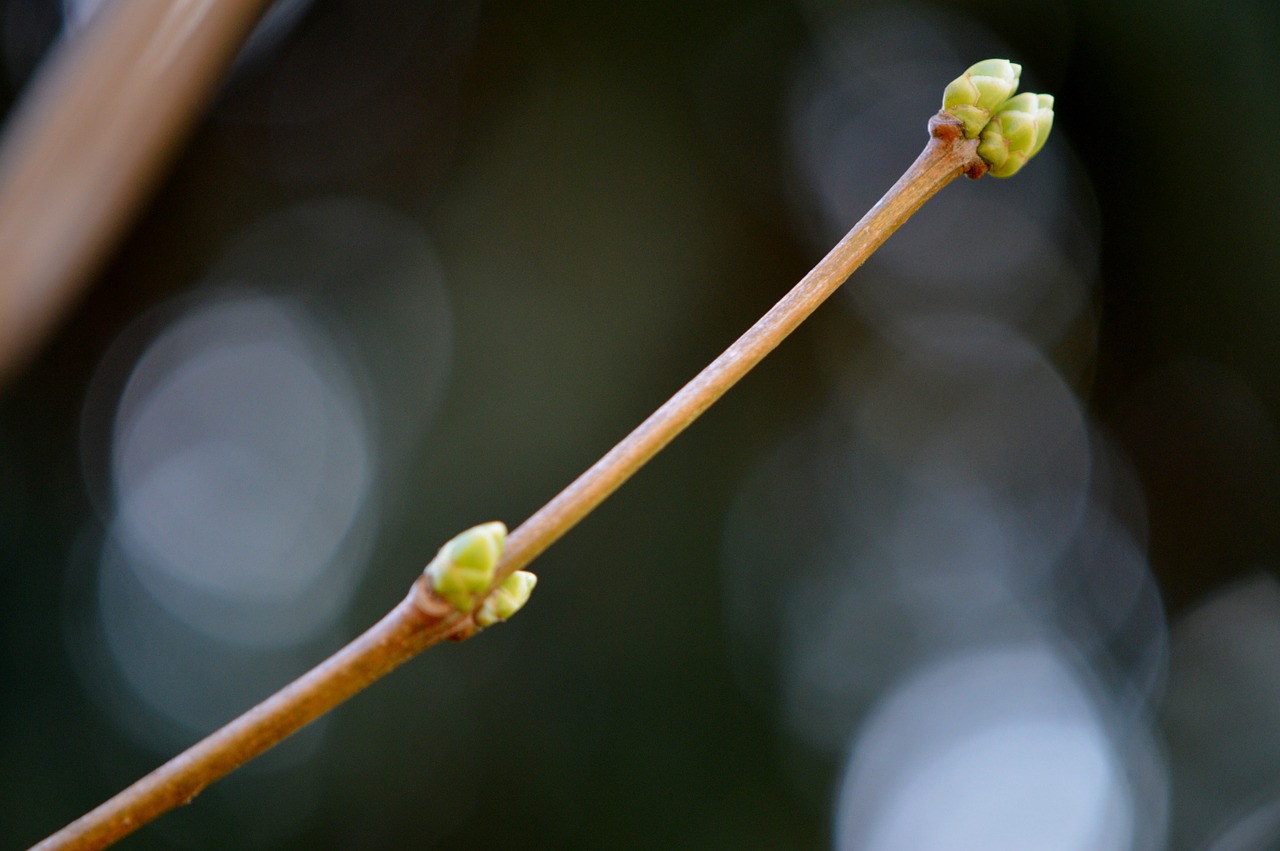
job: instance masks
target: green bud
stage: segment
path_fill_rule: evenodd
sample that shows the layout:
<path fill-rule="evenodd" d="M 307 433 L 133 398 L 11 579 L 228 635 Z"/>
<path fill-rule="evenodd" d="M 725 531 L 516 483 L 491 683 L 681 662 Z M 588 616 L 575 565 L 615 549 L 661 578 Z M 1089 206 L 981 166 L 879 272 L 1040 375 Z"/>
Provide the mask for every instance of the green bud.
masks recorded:
<path fill-rule="evenodd" d="M 474 618 L 476 625 L 481 628 L 509 619 L 525 605 L 537 584 L 537 576 L 527 571 L 516 571 L 505 580 L 484 602 Z"/>
<path fill-rule="evenodd" d="M 966 138 L 974 138 L 978 136 L 993 114 L 1018 88 L 1021 66 L 1003 59 L 988 59 L 973 65 L 962 75 L 950 83 L 944 91 L 942 111 L 951 115 L 963 122 Z"/>
<path fill-rule="evenodd" d="M 1053 120 L 1053 100 L 1052 96 L 1024 93 L 1009 99 L 992 117 L 981 133 L 981 139 L 977 152 L 989 166 L 990 173 L 997 177 L 1010 177 L 1022 168 L 1031 157 L 1038 153 L 1047 139 Z"/>
<path fill-rule="evenodd" d="M 1052 95 L 1040 94 L 1037 98 L 1037 110 L 1036 114 L 1037 126 L 1037 137 L 1029 157 L 1033 157 L 1039 152 L 1046 142 L 1053 125 L 1054 113 L 1053 109 L 1054 99 Z"/>
<path fill-rule="evenodd" d="M 423 570 L 434 592 L 460 612 L 470 612 L 475 606 L 477 599 L 487 591 L 493 578 L 494 569 L 501 555 L 507 532 L 506 526 L 500 522 L 491 522 L 476 526 L 461 533 L 442 546 L 433 560 Z"/>

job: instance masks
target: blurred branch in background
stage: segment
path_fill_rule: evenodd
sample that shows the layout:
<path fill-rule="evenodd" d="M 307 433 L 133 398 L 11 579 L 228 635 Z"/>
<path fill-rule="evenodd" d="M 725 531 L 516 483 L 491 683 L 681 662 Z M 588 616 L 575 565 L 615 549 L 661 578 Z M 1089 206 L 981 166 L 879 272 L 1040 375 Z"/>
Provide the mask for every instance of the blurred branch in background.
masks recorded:
<path fill-rule="evenodd" d="M 5 382 L 35 350 L 124 230 L 270 0 L 202 0 L 176 3 L 165 0 L 130 0 L 103 4 L 80 30 L 71 32 L 46 61 L 6 129 L 0 153 L 0 382 Z"/>

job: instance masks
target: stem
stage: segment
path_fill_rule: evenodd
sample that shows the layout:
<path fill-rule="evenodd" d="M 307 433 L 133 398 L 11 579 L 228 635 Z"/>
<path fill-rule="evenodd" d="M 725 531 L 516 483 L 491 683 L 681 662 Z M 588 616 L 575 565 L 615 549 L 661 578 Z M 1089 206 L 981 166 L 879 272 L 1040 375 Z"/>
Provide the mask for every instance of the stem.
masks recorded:
<path fill-rule="evenodd" d="M 416 583 L 408 596 L 377 623 L 326 660 L 261 703 L 132 784 L 118 794 L 33 847 L 32 851 L 51 849 L 99 849 L 108 846 L 175 807 L 189 802 L 205 787 L 265 751 L 428 647 L 450 636 L 460 621 L 417 597 L 424 589 Z"/>
<path fill-rule="evenodd" d="M 508 536 L 493 585 L 529 563 L 580 521 L 765 357 L 847 279 L 868 257 L 928 199 L 963 172 L 977 178 L 986 169 L 976 154 L 977 140 L 964 140 L 958 120 L 936 115 L 930 122 L 931 137 L 923 152 L 887 193 L 797 285 L 740 338 L 600 460 Z M 469 615 L 458 614 L 435 597 L 420 577 L 406 598 L 374 626 L 325 661 L 254 708 L 158 768 L 89 813 L 38 844 L 33 850 L 103 848 L 178 805 L 188 803 L 202 789 L 364 688 L 422 650 L 445 639 L 466 637 L 475 631 Z"/>
<path fill-rule="evenodd" d="M 532 561 L 594 509 L 752 369 L 860 267 L 873 252 L 932 196 L 963 172 L 979 178 L 986 166 L 976 154 L 977 140 L 965 140 L 958 120 L 939 115 L 930 120 L 931 139 L 914 163 L 850 231 L 794 288 L 734 343 L 596 463 L 510 534 L 496 572 L 495 584 Z"/>

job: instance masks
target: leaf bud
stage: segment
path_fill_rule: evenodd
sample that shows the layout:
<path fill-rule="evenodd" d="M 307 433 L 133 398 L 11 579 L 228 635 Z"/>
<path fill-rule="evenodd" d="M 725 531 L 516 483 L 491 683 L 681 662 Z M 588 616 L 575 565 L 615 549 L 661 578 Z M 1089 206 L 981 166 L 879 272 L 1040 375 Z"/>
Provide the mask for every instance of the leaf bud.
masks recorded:
<path fill-rule="evenodd" d="M 531 572 L 520 570 L 510 575 L 485 601 L 475 615 L 474 619 L 478 627 L 483 628 L 510 618 L 526 604 L 537 583 L 537 576 Z"/>
<path fill-rule="evenodd" d="M 469 612 L 474 609 L 478 598 L 487 592 L 505 543 L 507 528 L 502 522 L 491 522 L 476 526 L 459 534 L 443 545 L 424 571 L 433 591 L 460 612 Z"/>
<path fill-rule="evenodd" d="M 1010 98 L 991 118 L 982 131 L 977 152 L 990 167 L 989 172 L 996 177 L 1009 177 L 1016 173 L 1043 147 L 1052 126 L 1053 116 L 1053 100 L 1052 96 L 1023 93 Z"/>
<path fill-rule="evenodd" d="M 963 123 L 966 138 L 976 138 L 995 112 L 1017 90 L 1022 66 L 1003 59 L 990 59 L 976 63 L 948 85 L 944 91 L 942 111 L 952 115 Z"/>

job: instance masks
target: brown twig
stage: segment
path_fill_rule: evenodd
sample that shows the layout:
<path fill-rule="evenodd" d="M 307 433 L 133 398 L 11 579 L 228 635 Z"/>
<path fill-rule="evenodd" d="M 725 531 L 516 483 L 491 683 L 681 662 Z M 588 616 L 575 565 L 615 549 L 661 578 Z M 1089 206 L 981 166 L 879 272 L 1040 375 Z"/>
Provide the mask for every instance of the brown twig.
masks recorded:
<path fill-rule="evenodd" d="M 526 565 L 588 514 L 742 378 L 832 294 L 875 250 L 934 194 L 962 173 L 978 179 L 987 168 L 976 152 L 977 140 L 965 140 L 959 121 L 939 114 L 930 120 L 930 140 L 923 152 L 886 194 L 792 290 L 727 349 L 616 446 L 511 534 L 497 569 L 496 583 Z"/>
<path fill-rule="evenodd" d="M 816 267 L 739 339 L 599 461 L 509 535 L 493 585 L 529 563 L 580 521 L 765 357 L 849 277 L 903 223 L 929 198 L 963 172 L 977 178 L 986 168 L 976 153 L 977 140 L 965 140 L 957 122 L 941 114 L 930 121 L 930 141 L 912 166 Z M 175 806 L 188 802 L 202 789 L 351 696 L 424 649 L 446 639 L 466 637 L 474 631 L 469 616 L 455 612 L 432 593 L 420 577 L 407 597 L 378 623 L 310 672 L 38 845 L 37 850 L 103 848 Z"/>
<path fill-rule="evenodd" d="M 52 52 L 9 121 L 0 148 L 0 385 L 9 378 L 42 340 L 131 221 L 187 129 L 202 108 L 270 0 L 198 0 L 194 2 L 119 2 L 103 4 L 87 25 Z"/>

